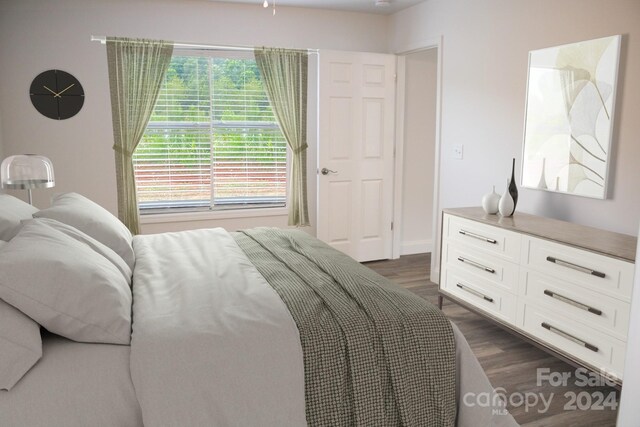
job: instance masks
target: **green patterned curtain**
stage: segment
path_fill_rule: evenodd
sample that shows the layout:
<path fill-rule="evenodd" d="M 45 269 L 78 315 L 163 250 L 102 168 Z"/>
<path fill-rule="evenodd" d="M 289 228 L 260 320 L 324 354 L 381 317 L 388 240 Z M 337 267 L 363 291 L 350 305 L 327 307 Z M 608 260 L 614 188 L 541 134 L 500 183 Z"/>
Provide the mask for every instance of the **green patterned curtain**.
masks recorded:
<path fill-rule="evenodd" d="M 169 42 L 143 39 L 111 38 L 106 41 L 114 136 L 114 143 L 118 200 L 118 213 L 120 219 L 134 235 L 139 233 L 139 216 L 132 156 L 145 131 L 155 105 L 156 100 L 173 52 L 173 44 Z"/>
<path fill-rule="evenodd" d="M 307 195 L 307 151 L 306 128 L 308 55 L 306 51 L 269 48 L 255 48 L 255 55 L 256 61 L 262 75 L 265 88 L 279 125 L 292 152 L 292 162 L 291 166 L 289 212 L 288 224 L 298 226 L 309 226 Z"/>

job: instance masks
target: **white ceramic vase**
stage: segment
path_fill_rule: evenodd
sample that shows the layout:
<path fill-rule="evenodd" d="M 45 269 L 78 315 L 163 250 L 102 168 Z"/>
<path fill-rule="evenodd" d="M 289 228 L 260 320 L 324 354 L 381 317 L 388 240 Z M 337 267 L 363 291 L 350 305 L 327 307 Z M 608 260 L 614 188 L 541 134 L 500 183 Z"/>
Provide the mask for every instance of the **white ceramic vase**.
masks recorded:
<path fill-rule="evenodd" d="M 509 191 L 509 182 L 507 179 L 507 187 L 505 192 L 500 199 L 498 206 L 499 213 L 504 217 L 508 217 L 513 215 L 515 208 L 515 204 L 513 199 Z"/>
<path fill-rule="evenodd" d="M 499 212 L 499 207 L 500 195 L 495 192 L 495 186 L 493 186 L 493 191 L 484 195 L 482 199 L 482 206 L 484 210 L 487 214 L 495 214 Z"/>

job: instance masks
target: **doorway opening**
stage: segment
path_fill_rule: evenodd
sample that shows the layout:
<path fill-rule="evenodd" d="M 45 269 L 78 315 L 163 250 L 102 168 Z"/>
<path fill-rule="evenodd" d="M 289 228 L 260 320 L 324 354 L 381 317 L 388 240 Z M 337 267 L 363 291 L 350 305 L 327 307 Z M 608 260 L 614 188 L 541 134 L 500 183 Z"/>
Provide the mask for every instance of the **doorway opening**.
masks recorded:
<path fill-rule="evenodd" d="M 396 157 L 394 221 L 398 226 L 394 235 L 394 258 L 405 255 L 431 252 L 431 280 L 437 283 L 439 275 L 439 220 L 440 216 L 439 197 L 439 155 L 440 123 L 441 39 L 436 39 L 398 53 L 398 79 Z"/>

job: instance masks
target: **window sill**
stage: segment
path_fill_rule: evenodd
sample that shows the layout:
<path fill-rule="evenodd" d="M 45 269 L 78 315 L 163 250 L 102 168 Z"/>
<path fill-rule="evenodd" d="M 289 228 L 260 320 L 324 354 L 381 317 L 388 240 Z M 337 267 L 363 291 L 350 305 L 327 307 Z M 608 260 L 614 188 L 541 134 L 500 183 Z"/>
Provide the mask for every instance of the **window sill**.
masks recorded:
<path fill-rule="evenodd" d="M 280 207 L 276 208 L 235 209 L 215 211 L 194 212 L 172 213 L 140 214 L 140 224 L 148 224 L 169 223 L 182 222 L 203 221 L 244 218 L 263 217 L 284 216 L 288 215 L 288 209 L 285 207 Z"/>

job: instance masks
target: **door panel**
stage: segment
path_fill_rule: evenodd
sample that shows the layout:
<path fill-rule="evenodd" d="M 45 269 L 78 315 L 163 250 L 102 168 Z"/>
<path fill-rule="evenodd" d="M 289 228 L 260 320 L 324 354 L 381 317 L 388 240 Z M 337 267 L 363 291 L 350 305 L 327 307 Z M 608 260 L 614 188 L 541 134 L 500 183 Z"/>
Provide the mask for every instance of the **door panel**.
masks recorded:
<path fill-rule="evenodd" d="M 366 180 L 362 182 L 362 199 L 363 199 L 361 215 L 363 219 L 361 239 L 383 238 L 380 233 L 382 222 L 383 199 L 382 201 L 383 184 L 381 180 Z"/>
<path fill-rule="evenodd" d="M 368 98 L 363 100 L 363 111 L 364 115 L 363 124 L 363 136 L 364 158 L 381 158 L 383 151 L 384 112 L 384 99 L 374 99 Z"/>
<path fill-rule="evenodd" d="M 395 56 L 391 55 L 354 52 L 320 51 L 320 58 L 318 213 L 318 238 L 360 261 L 390 258 L 392 241 L 393 169 L 395 106 Z M 328 169 L 326 176 L 319 172 L 324 168 Z"/>
<path fill-rule="evenodd" d="M 330 206 L 344 206 L 345 210 L 329 210 L 328 233 L 329 237 L 328 242 L 344 247 L 350 243 L 350 231 L 349 222 L 342 219 L 345 217 L 350 217 L 350 212 L 351 188 L 351 182 L 347 181 L 333 181 L 329 183 L 328 193 Z"/>
<path fill-rule="evenodd" d="M 329 138 L 327 142 L 329 146 L 330 152 L 327 157 L 331 160 L 348 160 L 350 157 L 350 137 L 353 133 L 352 127 L 353 123 L 352 113 L 352 100 L 349 98 L 343 98 L 335 97 L 330 99 L 329 112 L 330 116 L 328 124 L 330 133 Z"/>

